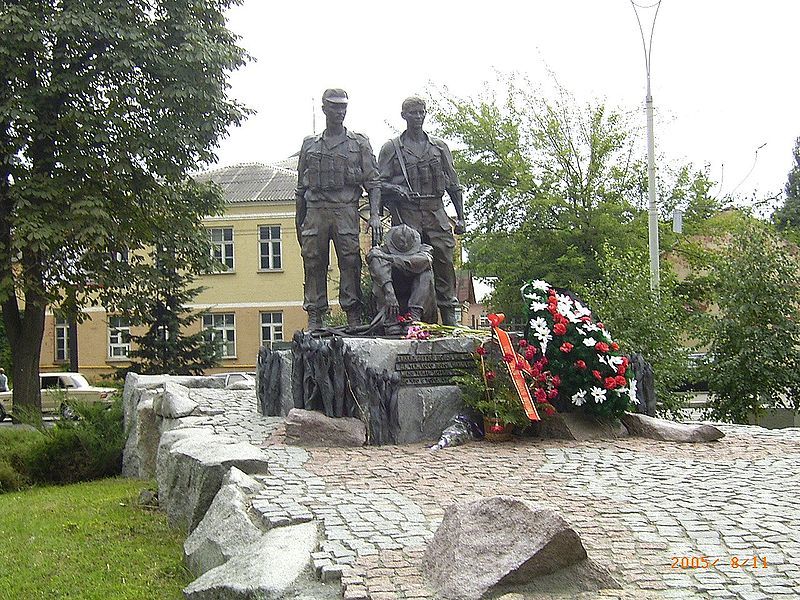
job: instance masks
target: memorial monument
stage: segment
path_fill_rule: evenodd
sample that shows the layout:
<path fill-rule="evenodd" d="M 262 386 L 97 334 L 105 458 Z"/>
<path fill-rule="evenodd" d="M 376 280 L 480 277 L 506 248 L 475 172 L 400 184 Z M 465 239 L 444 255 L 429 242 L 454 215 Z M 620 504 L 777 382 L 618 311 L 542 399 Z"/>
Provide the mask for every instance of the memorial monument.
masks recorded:
<path fill-rule="evenodd" d="M 347 317 L 348 326 L 360 325 L 362 307 L 358 204 L 364 189 L 369 194 L 370 210 L 370 223 L 374 240 L 379 242 L 381 237 L 380 212 L 380 189 L 377 166 L 373 152 L 366 136 L 347 130 L 343 125 L 347 110 L 348 96 L 343 89 L 326 89 L 322 98 L 322 108 L 326 121 L 325 131 L 317 135 L 306 137 L 303 141 L 298 160 L 298 182 L 296 190 L 296 231 L 304 266 L 304 296 L 303 307 L 308 315 L 308 329 L 312 331 L 321 328 L 328 310 L 327 283 L 331 240 L 336 252 L 340 272 L 339 289 L 339 302 Z"/>
<path fill-rule="evenodd" d="M 383 145 L 378 160 L 381 187 L 384 203 L 391 213 L 393 225 L 405 224 L 419 232 L 422 242 L 432 247 L 434 281 L 436 301 L 444 325 L 456 326 L 456 310 L 458 306 L 453 258 L 455 243 L 454 233 L 461 234 L 465 232 L 462 193 L 449 148 L 444 141 L 429 135 L 423 129 L 426 113 L 426 104 L 420 97 L 409 97 L 402 104 L 401 115 L 408 125 L 405 132 Z M 444 208 L 443 195 L 446 190 L 457 214 L 454 230 Z"/>

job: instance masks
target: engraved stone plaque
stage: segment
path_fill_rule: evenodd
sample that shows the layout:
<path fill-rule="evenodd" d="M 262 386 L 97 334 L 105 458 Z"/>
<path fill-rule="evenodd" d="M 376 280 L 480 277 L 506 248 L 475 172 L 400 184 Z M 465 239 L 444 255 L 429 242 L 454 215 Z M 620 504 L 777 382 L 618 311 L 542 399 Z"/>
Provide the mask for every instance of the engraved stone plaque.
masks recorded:
<path fill-rule="evenodd" d="M 416 355 L 410 354 L 398 354 L 396 358 L 395 369 L 399 374 L 401 379 L 400 384 L 408 386 L 429 386 L 452 385 L 452 377 L 461 373 L 475 368 L 475 363 L 471 354 L 464 352 L 449 352 L 447 353 L 432 353 Z"/>

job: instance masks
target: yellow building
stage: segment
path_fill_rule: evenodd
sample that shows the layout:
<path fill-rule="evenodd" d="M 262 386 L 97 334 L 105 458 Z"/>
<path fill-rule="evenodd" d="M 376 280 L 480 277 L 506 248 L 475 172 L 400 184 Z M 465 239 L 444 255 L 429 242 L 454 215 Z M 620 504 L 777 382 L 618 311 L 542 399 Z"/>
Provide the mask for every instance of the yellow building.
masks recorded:
<path fill-rule="evenodd" d="M 254 371 L 259 345 L 275 341 L 290 341 L 294 331 L 306 325 L 306 313 L 302 310 L 303 288 L 303 266 L 294 226 L 296 173 L 292 160 L 272 165 L 250 163 L 206 171 L 195 177 L 200 181 L 212 180 L 222 188 L 226 205 L 224 216 L 206 218 L 204 222 L 214 245 L 214 253 L 226 267 L 224 271 L 200 277 L 197 283 L 206 288 L 195 299 L 191 309 L 204 314 L 196 326 L 211 329 L 220 341 L 223 355 L 218 371 L 239 370 Z M 106 314 L 102 308 L 86 310 L 87 319 L 77 327 L 79 369 L 89 377 L 110 373 L 114 368 L 126 366 L 130 344 L 126 335 L 130 330 L 123 318 Z M 69 364 L 70 328 L 51 313 L 47 315 L 40 359 L 42 371 L 61 370 Z M 335 305 L 334 288 L 330 304 Z"/>

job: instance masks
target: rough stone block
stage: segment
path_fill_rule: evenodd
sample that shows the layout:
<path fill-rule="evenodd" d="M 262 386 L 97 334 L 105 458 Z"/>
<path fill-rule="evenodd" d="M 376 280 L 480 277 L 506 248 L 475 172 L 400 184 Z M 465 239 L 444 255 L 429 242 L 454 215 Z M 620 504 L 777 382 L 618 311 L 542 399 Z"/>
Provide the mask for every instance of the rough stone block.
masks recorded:
<path fill-rule="evenodd" d="M 190 532 L 196 527 L 205 514 L 221 486 L 225 473 L 233 466 L 248 474 L 267 473 L 267 459 L 263 451 L 247 443 L 238 442 L 235 438 L 217 435 L 197 427 L 168 431 L 162 435 L 157 458 L 157 478 L 160 502 L 166 513 L 171 526 L 178 527 Z"/>
<path fill-rule="evenodd" d="M 286 436 L 284 441 L 288 445 L 293 445 L 305 447 L 355 447 L 362 446 L 366 440 L 366 429 L 364 423 L 358 419 L 345 417 L 337 418 L 330 418 L 319 412 L 300 409 L 292 409 L 287 416 L 285 423 Z"/>
<path fill-rule="evenodd" d="M 259 483 L 234 467 L 226 474 L 220 489 L 202 520 L 184 542 L 184 555 L 187 568 L 197 577 L 208 571 L 223 564 L 232 557 L 238 554 L 246 547 L 262 539 L 264 532 L 249 515 L 247 497 L 248 489 L 256 491 L 262 487 Z M 235 482 L 242 482 L 247 489 L 241 487 Z"/>
<path fill-rule="evenodd" d="M 586 559 L 587 555 L 579 536 L 561 516 L 549 509 L 539 509 L 525 501 L 506 496 L 497 496 L 455 504 L 446 509 L 442 523 L 428 546 L 423 559 L 423 568 L 437 592 L 437 597 L 464 600 L 481 598 L 496 585 L 523 584 L 543 575 L 550 574 Z"/>
<path fill-rule="evenodd" d="M 620 418 L 632 436 L 643 437 L 661 441 L 666 441 L 690 443 L 711 442 L 724 437 L 724 433 L 714 426 L 707 424 L 686 424 L 648 416 L 642 414 L 626 413 Z"/>
<path fill-rule="evenodd" d="M 318 543 L 318 535 L 316 522 L 273 529 L 265 534 L 257 541 L 243 548 L 242 552 L 232 557 L 222 565 L 208 571 L 184 589 L 184 595 L 187 600 L 241 600 L 282 598 L 293 588 L 302 588 L 310 563 L 310 555 Z"/>
<path fill-rule="evenodd" d="M 190 398 L 189 388 L 171 381 L 165 381 L 164 388 L 159 414 L 163 417 L 169 419 L 179 418 L 188 416 L 194 412 L 197 407 L 197 403 Z"/>
<path fill-rule="evenodd" d="M 399 428 L 397 443 L 402 444 L 423 441 L 437 441 L 451 418 L 465 410 L 460 391 L 457 386 L 418 387 L 404 386 L 399 389 L 397 397 Z"/>
<path fill-rule="evenodd" d="M 628 436 L 628 430 L 617 420 L 611 421 L 605 420 L 575 412 L 571 413 L 559 413 L 545 417 L 533 430 L 537 436 L 550 439 L 562 439 L 578 441 L 583 441 L 597 439 L 614 439 Z"/>

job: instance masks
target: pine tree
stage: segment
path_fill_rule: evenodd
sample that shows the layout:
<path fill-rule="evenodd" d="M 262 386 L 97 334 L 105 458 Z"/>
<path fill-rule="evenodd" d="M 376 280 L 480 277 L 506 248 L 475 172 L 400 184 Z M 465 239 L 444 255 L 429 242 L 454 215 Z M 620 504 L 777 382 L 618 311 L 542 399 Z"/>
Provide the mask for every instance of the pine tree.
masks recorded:
<path fill-rule="evenodd" d="M 151 301 L 144 312 L 134 319 L 135 323 L 148 325 L 145 334 L 129 336 L 135 347 L 130 352 L 131 364 L 128 368 L 117 370 L 117 377 L 123 377 L 129 372 L 145 374 L 200 375 L 205 369 L 219 365 L 219 355 L 217 347 L 213 340 L 202 331 L 191 334 L 184 333 L 202 315 L 186 308 L 203 288 L 192 287 L 193 275 L 180 269 L 173 250 L 168 244 L 154 252 L 155 259 Z"/>

